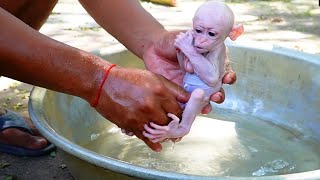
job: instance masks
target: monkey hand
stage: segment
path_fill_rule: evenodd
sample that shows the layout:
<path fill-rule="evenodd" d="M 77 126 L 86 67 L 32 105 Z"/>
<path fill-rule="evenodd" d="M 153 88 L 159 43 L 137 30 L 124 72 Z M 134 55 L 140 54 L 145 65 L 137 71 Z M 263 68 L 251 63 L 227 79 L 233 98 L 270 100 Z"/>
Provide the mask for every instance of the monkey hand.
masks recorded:
<path fill-rule="evenodd" d="M 166 139 L 170 139 L 174 142 L 176 142 L 180 141 L 182 137 L 189 133 L 190 129 L 185 128 L 181 126 L 180 125 L 179 123 L 180 119 L 175 115 L 171 113 L 167 113 L 168 117 L 172 118 L 172 120 L 169 124 L 165 126 L 161 126 L 156 124 L 152 122 L 150 124 L 150 128 L 146 123 L 144 126 L 145 130 L 143 133 L 144 136 L 150 139 L 153 143 L 157 143 L 165 141 Z"/>
<path fill-rule="evenodd" d="M 196 52 L 193 45 L 193 36 L 191 32 L 192 31 L 188 31 L 184 33 L 182 32 L 177 35 L 175 41 L 174 46 L 179 50 L 185 54 L 194 53 Z"/>

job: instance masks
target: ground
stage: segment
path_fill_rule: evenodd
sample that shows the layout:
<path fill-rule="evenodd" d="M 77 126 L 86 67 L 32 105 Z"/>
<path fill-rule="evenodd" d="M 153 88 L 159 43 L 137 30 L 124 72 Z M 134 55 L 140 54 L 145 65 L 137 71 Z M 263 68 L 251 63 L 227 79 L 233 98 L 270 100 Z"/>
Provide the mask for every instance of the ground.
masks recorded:
<path fill-rule="evenodd" d="M 320 8 L 318 4 L 318 0 L 286 0 L 282 1 L 270 0 L 259 1 L 257 0 L 229 0 L 228 3 L 236 15 L 236 21 L 244 24 L 245 30 L 245 34 L 236 41 L 247 43 L 254 43 L 254 41 L 281 46 L 318 55 L 320 61 Z M 76 0 L 60 0 L 45 25 L 41 28 L 40 32 L 62 42 L 87 51 L 98 53 L 100 49 L 118 45 L 118 41 L 111 36 L 98 26 Z M 36 158 L 18 157 L 0 153 L 0 179 L 61 179 L 66 180 L 73 179 L 58 151 L 50 155 Z M 203 1 L 191 0 L 181 0 L 177 7 L 166 7 L 146 2 L 142 2 L 143 6 L 158 20 L 169 30 L 178 29 L 188 29 L 191 25 L 191 19 L 195 10 Z M 28 95 L 33 86 L 23 83 L 2 77 L 0 79 L 0 105 L 1 107 L 15 110 L 27 115 L 27 109 Z"/>

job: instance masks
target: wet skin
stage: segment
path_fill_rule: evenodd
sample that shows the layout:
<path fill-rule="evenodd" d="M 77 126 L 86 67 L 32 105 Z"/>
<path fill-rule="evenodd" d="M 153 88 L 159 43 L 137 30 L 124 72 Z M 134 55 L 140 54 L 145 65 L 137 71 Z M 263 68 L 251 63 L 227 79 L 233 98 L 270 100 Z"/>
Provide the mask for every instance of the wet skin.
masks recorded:
<path fill-rule="evenodd" d="M 34 29 L 39 30 L 46 20 L 57 2 L 57 0 L 50 0 L 46 1 L 38 0 L 32 0 L 34 1 L 26 0 L 15 1 L 7 0 L 2 0 L 0 3 L 0 7 L 12 14 Z M 24 147 L 31 149 L 41 149 L 47 146 L 48 143 L 46 139 L 42 137 L 42 136 L 34 126 L 29 118 L 23 117 L 35 135 L 31 135 L 25 132 L 15 128 L 10 128 L 0 132 L 0 143 L 2 143 Z M 0 108 L 0 116 L 6 113 L 6 111 Z M 33 11 L 33 9 L 37 9 L 37 11 Z"/>
<path fill-rule="evenodd" d="M 121 128 L 131 132 L 142 140 L 153 150 L 161 151 L 161 143 L 153 143 L 142 135 L 143 125 L 152 121 L 161 125 L 168 124 L 170 119 L 165 115 L 169 112 L 181 117 L 182 111 L 176 101 L 186 103 L 190 95 L 169 79 L 179 84 L 183 76 L 176 57 L 171 54 L 176 50 L 173 44 L 176 32 L 168 32 L 140 6 L 139 1 L 129 0 L 111 2 L 102 0 L 98 6 L 88 0 L 79 1 L 101 26 L 107 30 L 139 57 L 143 59 L 149 71 L 124 68 L 118 66 L 112 69 L 105 84 L 96 110 L 109 120 Z M 39 29 L 46 20 L 57 1 L 27 0 L 23 1 L 0 1 L 0 16 L 2 36 L 0 36 L 0 74 L 31 84 L 81 97 L 88 102 L 92 102 L 103 77 L 110 64 L 106 61 L 92 54 L 66 45 L 51 39 L 35 31 Z M 35 137 L 26 144 L 19 141 L 29 135 L 16 129 L 9 129 L 1 133 L 2 142 L 32 148 L 43 148 L 48 142 L 42 137 Z M 222 91 L 213 95 L 211 99 L 221 103 L 224 99 L 224 93 Z M 231 72 L 224 78 L 226 83 L 233 83 L 236 78 L 235 73 Z M 135 16 L 122 9 L 127 6 L 132 7 L 132 11 L 136 11 Z M 122 16 L 132 18 L 131 21 L 121 21 Z M 133 89 L 135 93 L 127 94 L 127 88 Z M 210 111 L 210 105 L 203 109 L 206 112 Z M 105 7 L 113 7 L 106 11 Z M 132 36 L 133 28 L 136 35 Z M 131 27 L 129 30 L 122 27 Z M 120 12 L 119 16 L 113 15 Z M 18 41 L 20 46 L 15 46 Z"/>
<path fill-rule="evenodd" d="M 197 11 L 193 19 L 193 30 L 178 34 L 174 44 L 179 51 L 177 55 L 181 69 L 186 73 L 184 81 L 184 87 L 192 94 L 183 112 L 181 121 L 177 116 L 172 113 L 168 113 L 167 116 L 173 119 L 166 127 L 155 123 L 145 124 L 145 129 L 144 136 L 149 138 L 153 142 L 161 142 L 169 138 L 174 138 L 179 139 L 189 133 L 193 122 L 202 109 L 209 104 L 210 96 L 220 90 L 223 82 L 223 76 L 226 70 L 226 64 L 229 62 L 226 47 L 223 41 L 228 37 L 234 41 L 243 31 L 242 25 L 234 25 L 234 16 L 230 8 L 223 3 L 209 2 L 202 5 Z"/>

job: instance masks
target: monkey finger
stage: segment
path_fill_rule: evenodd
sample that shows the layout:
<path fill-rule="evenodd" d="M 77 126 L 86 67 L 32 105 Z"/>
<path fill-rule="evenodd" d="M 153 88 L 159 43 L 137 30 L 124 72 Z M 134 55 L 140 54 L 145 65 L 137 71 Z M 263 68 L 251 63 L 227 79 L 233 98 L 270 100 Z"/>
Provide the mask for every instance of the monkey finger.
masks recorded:
<path fill-rule="evenodd" d="M 160 126 L 152 122 L 150 124 L 151 128 L 152 127 L 159 130 L 165 131 L 169 131 L 169 127 L 167 126 Z"/>
<path fill-rule="evenodd" d="M 168 118 L 169 117 L 174 121 L 175 121 L 179 122 L 180 120 L 176 115 L 171 113 L 167 113 Z"/>
<path fill-rule="evenodd" d="M 180 33 L 176 35 L 176 38 L 180 38 L 183 34 L 181 31 Z"/>
<path fill-rule="evenodd" d="M 181 36 L 185 34 L 185 32 L 180 32 L 179 35 L 181 35 Z"/>
<path fill-rule="evenodd" d="M 148 131 L 144 131 L 142 132 L 143 136 L 144 136 L 152 141 L 152 139 L 163 137 L 165 136 L 161 135 L 156 135 L 146 132 Z"/>
<path fill-rule="evenodd" d="M 192 35 L 191 31 L 187 31 L 186 34 L 187 37 L 192 36 Z"/>
<path fill-rule="evenodd" d="M 180 39 L 184 38 L 186 33 L 181 33 L 177 35 L 177 39 Z"/>
<path fill-rule="evenodd" d="M 191 34 L 194 38 L 195 33 L 194 29 L 193 31 L 192 29 Z"/>
<path fill-rule="evenodd" d="M 150 128 L 146 123 L 144 126 L 144 127 L 146 131 L 147 132 L 151 134 L 156 135 L 161 134 L 162 135 L 168 133 L 165 131 L 159 130 Z"/>
<path fill-rule="evenodd" d="M 150 138 L 149 138 L 152 142 L 152 139 L 156 139 L 165 138 L 168 136 L 162 135 L 149 135 Z"/>

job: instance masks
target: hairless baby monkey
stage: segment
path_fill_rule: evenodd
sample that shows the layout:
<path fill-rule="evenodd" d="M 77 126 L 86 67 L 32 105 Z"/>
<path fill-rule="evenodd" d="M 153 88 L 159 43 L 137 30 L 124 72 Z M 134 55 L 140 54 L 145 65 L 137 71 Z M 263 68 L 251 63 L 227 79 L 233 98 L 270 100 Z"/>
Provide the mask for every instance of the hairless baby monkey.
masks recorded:
<path fill-rule="evenodd" d="M 212 94 L 220 90 L 222 83 L 222 78 L 225 72 L 226 66 L 228 62 L 227 51 L 224 41 L 228 37 L 232 40 L 236 40 L 237 37 L 242 34 L 244 30 L 242 25 L 234 25 L 234 15 L 231 9 L 226 4 L 219 2 L 209 1 L 200 6 L 193 17 L 193 30 L 178 34 L 174 46 L 178 49 L 177 57 L 180 65 L 185 72 L 183 83 L 184 88 L 192 94 L 189 100 L 186 104 L 182 116 L 181 123 L 179 118 L 173 114 L 169 113 L 167 115 L 173 120 L 166 126 L 160 126 L 154 123 L 150 123 L 150 126 L 146 125 L 144 126 L 146 131 L 142 134 L 154 142 L 160 142 L 168 138 L 180 138 L 188 134 L 191 128 L 192 124 L 196 117 L 209 102 L 209 99 Z"/>

